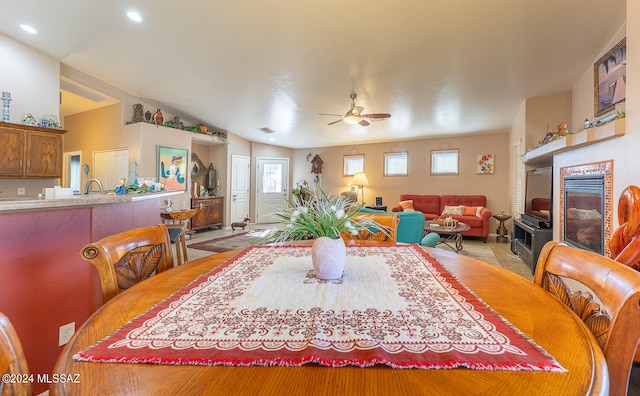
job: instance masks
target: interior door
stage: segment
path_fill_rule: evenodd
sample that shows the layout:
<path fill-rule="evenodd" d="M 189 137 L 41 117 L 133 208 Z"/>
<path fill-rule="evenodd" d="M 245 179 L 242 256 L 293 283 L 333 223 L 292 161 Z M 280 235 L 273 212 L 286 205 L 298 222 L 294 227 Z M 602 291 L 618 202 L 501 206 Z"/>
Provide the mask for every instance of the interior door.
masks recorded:
<path fill-rule="evenodd" d="M 122 178 L 128 178 L 128 149 L 120 149 L 101 151 L 97 151 L 93 153 L 94 157 L 94 163 L 93 178 L 97 178 L 102 184 L 105 190 L 113 190 Z"/>
<path fill-rule="evenodd" d="M 245 156 L 232 155 L 231 168 L 231 223 L 236 222 L 242 222 L 244 219 L 249 217 L 250 201 L 250 158 Z"/>
<path fill-rule="evenodd" d="M 289 172 L 289 160 L 286 158 L 257 158 L 256 179 L 256 223 L 272 223 L 278 221 L 274 217 L 270 216 L 271 213 L 282 210 L 287 204 Z"/>

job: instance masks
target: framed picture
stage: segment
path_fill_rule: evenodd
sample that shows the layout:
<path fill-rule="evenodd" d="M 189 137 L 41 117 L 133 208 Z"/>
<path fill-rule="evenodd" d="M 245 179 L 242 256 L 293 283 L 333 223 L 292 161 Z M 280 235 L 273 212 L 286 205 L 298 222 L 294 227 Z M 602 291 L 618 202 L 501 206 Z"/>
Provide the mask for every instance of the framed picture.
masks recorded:
<path fill-rule="evenodd" d="M 599 116 L 613 109 L 616 103 L 623 102 L 626 98 L 626 38 L 621 41 L 597 61 L 594 65 L 594 112 L 595 116 Z"/>
<path fill-rule="evenodd" d="M 494 154 L 485 154 L 483 155 L 477 155 L 477 167 L 476 174 L 494 174 Z"/>
<path fill-rule="evenodd" d="M 164 185 L 166 191 L 186 191 L 188 183 L 188 149 L 167 147 L 163 146 L 158 146 L 157 157 L 158 181 Z"/>
<path fill-rule="evenodd" d="M 355 175 L 355 173 L 364 171 L 364 154 L 359 154 L 357 155 L 344 155 L 343 176 L 351 176 Z"/>

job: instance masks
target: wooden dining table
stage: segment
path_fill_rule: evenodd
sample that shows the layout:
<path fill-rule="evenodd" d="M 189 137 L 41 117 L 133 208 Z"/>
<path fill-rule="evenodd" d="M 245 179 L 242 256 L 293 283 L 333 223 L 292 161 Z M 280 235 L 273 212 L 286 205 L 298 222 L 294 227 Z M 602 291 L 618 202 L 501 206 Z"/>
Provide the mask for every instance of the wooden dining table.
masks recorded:
<path fill-rule="evenodd" d="M 190 283 L 196 278 L 242 252 L 235 250 L 198 259 L 150 278 L 110 300 L 83 324 L 61 354 L 54 369 L 54 373 L 74 376 L 78 381 L 51 384 L 50 395 L 206 395 L 473 395 L 477 394 L 532 395 L 606 395 L 608 391 L 608 371 L 603 355 L 595 339 L 576 315 L 533 283 L 504 269 L 466 256 L 443 250 L 423 247 L 449 272 L 489 306 L 556 359 L 566 372 L 515 370 L 481 370 L 464 368 L 444 369 L 396 369 L 380 364 L 369 367 L 328 367 L 315 364 L 307 364 L 296 367 L 270 366 L 221 366 L 89 362 L 74 360 L 73 355 L 88 348 Z"/>

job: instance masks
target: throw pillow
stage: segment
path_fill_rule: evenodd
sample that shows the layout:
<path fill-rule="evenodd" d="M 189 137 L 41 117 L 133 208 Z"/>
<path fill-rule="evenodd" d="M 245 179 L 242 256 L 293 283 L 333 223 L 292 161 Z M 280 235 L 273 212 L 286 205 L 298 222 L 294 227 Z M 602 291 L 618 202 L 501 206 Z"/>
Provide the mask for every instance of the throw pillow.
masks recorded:
<path fill-rule="evenodd" d="M 463 215 L 466 216 L 475 216 L 476 214 L 476 207 L 472 206 L 464 206 L 463 211 Z"/>
<path fill-rule="evenodd" d="M 449 206 L 445 205 L 443 210 L 442 215 L 463 215 L 464 208 L 465 207 L 461 205 L 459 206 Z"/>
<path fill-rule="evenodd" d="M 409 212 L 410 211 L 415 211 L 415 210 L 413 206 L 413 200 L 405 200 L 407 201 L 403 201 L 399 202 L 400 206 L 402 207 L 403 211 Z"/>
<path fill-rule="evenodd" d="M 484 207 L 480 206 L 474 206 L 468 207 L 470 206 L 464 206 L 463 215 L 466 216 L 475 216 L 479 218 L 481 218 L 481 212 Z"/>

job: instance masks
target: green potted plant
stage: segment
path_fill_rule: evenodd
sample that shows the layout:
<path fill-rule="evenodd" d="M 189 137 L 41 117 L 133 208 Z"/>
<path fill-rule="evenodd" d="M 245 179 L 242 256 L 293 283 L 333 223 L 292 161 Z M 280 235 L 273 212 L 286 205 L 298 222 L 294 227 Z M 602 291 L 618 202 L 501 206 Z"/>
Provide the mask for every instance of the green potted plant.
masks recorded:
<path fill-rule="evenodd" d="M 287 201 L 287 207 L 283 210 L 271 214 L 285 225 L 284 229 L 277 231 L 274 235 L 276 244 L 294 240 L 313 239 L 312 252 L 312 260 L 316 278 L 323 279 L 339 279 L 342 275 L 346 259 L 346 246 L 340 235 L 344 232 L 356 234 L 359 230 L 380 231 L 388 235 L 388 229 L 373 220 L 372 216 L 364 214 L 355 215 L 365 204 L 353 205 L 351 201 L 342 196 L 333 196 L 324 192 L 321 188 L 317 187 L 315 191 L 307 188 L 309 199 L 299 199 L 300 194 L 294 195 L 294 199 Z"/>

